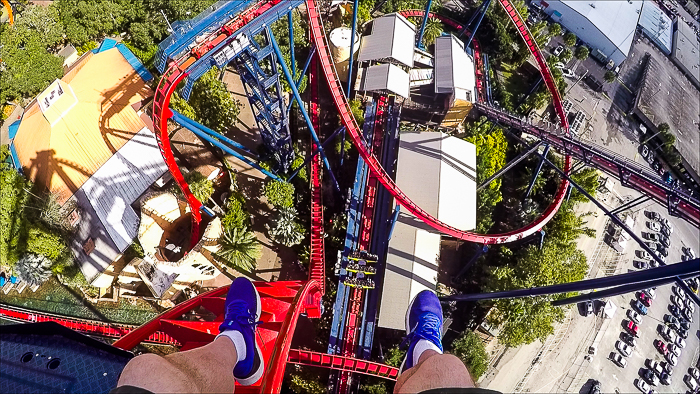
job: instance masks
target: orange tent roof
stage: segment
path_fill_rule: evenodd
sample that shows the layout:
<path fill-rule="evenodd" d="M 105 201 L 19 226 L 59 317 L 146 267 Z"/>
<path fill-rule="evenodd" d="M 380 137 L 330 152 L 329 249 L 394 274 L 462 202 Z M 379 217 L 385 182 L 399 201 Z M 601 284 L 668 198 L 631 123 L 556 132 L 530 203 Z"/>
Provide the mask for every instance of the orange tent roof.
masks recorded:
<path fill-rule="evenodd" d="M 26 109 L 14 142 L 23 171 L 34 182 L 45 186 L 48 190 L 59 193 L 64 202 L 119 149 L 145 126 L 132 105 L 152 96 L 152 91 L 124 58 L 116 47 L 98 54 L 88 53 L 59 81 L 54 82 Z M 56 90 L 63 94 L 56 99 Z"/>

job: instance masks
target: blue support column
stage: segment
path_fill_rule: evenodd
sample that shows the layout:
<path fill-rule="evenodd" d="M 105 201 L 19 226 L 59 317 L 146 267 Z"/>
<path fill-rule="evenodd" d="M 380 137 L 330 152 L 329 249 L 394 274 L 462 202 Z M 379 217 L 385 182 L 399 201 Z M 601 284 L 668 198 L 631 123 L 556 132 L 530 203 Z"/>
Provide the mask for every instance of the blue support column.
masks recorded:
<path fill-rule="evenodd" d="M 527 200 L 531 192 L 535 182 L 542 168 L 544 161 L 544 159 L 540 159 L 540 160 L 531 180 L 526 192 L 523 198 L 523 201 Z M 547 156 L 550 146 L 547 144 L 545 147 L 543 155 L 545 157 Z"/>
<path fill-rule="evenodd" d="M 307 165 L 319 152 L 319 148 L 316 148 L 310 156 L 305 159 L 304 163 L 294 171 L 288 179 L 290 181 L 297 175 L 299 171 Z M 333 139 L 340 131 L 344 129 L 344 126 L 341 126 L 329 137 L 323 142 L 322 147 L 325 148 L 329 142 L 333 140 Z"/>
<path fill-rule="evenodd" d="M 306 122 L 315 144 L 319 147 L 319 152 L 324 162 L 324 164 L 330 175 L 335 187 L 338 192 L 340 189 L 326 156 L 321 143 L 317 135 L 310 118 L 301 98 L 295 82 L 290 73 L 290 71 L 283 59 L 282 55 L 277 42 L 272 32 L 268 30 L 269 32 L 270 41 L 277 56 L 280 61 L 282 70 L 289 84 L 295 98 L 299 106 L 299 108 Z"/>
<path fill-rule="evenodd" d="M 389 233 L 387 239 L 388 242 L 392 237 L 396 222 L 397 222 L 399 214 L 400 214 L 400 205 L 397 205 L 391 219 L 391 223 Z"/>
<path fill-rule="evenodd" d="M 482 10 L 478 21 L 475 27 L 472 31 L 467 43 L 466 42 L 465 48 L 467 48 L 471 43 L 482 21 L 491 2 L 491 0 L 486 0 L 482 3 L 483 7 L 483 10 Z"/>
<path fill-rule="evenodd" d="M 477 260 L 481 256 L 489 251 L 489 245 L 482 245 L 471 258 L 453 279 L 453 281 L 462 277 L 467 271 Z"/>
<path fill-rule="evenodd" d="M 315 54 L 316 50 L 315 46 L 312 46 L 302 71 L 298 77 L 297 78 L 295 84 L 298 89 L 300 85 L 300 84 L 310 65 L 310 63 L 312 59 Z M 290 102 L 287 107 L 287 114 L 290 111 L 294 101 L 290 99 Z"/>
<path fill-rule="evenodd" d="M 348 71 L 348 77 L 346 93 L 346 97 L 350 98 L 351 89 L 352 85 L 353 65 L 355 38 L 356 25 L 357 21 L 358 0 L 354 0 L 353 13 L 352 23 L 351 30 L 351 38 L 350 53 Z"/>
<path fill-rule="evenodd" d="M 417 40 L 417 44 L 418 48 L 423 49 L 424 49 L 424 46 L 422 41 L 425 29 L 429 15 L 430 9 L 432 4 L 432 0 L 428 0 L 425 11 L 421 26 Z"/>
<path fill-rule="evenodd" d="M 538 233 L 540 237 L 539 242 L 539 249 L 541 250 L 543 246 L 544 240 L 546 234 L 545 230 L 541 229 Z"/>
<path fill-rule="evenodd" d="M 294 38 L 293 15 L 291 9 L 288 14 L 289 33 L 290 47 L 291 65 L 292 71 L 292 75 L 296 77 L 296 72 L 295 51 Z"/>

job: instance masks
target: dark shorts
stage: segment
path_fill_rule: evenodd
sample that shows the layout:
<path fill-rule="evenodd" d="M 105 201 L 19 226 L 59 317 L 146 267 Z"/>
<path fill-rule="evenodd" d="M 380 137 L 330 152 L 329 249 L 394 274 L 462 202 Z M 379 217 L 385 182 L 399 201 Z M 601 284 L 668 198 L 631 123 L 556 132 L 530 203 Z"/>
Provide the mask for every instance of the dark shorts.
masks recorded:
<path fill-rule="evenodd" d="M 500 392 L 479 388 L 445 388 L 443 389 L 433 389 L 418 393 L 421 394 L 501 394 Z M 133 386 L 120 386 L 110 391 L 110 394 L 153 394 L 153 393 L 145 389 Z"/>

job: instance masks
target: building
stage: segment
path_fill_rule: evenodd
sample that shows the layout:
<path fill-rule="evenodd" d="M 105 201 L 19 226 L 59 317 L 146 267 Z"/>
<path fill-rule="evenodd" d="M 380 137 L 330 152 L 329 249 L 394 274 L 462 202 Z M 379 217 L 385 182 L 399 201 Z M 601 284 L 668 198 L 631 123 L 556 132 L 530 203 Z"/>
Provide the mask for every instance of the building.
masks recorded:
<path fill-rule="evenodd" d="M 128 248 L 137 234 L 140 219 L 132 206 L 149 187 L 167 171 L 152 130 L 147 129 L 151 122 L 143 108 L 153 93 L 146 83 L 152 77 L 124 45 L 117 45 L 113 40 L 105 40 L 99 48 L 84 55 L 69 68 L 63 78 L 54 82 L 31 103 L 26 108 L 13 142 L 22 170 L 35 184 L 58 195 L 62 204 L 70 200 L 77 208 L 70 214 L 77 227 L 75 236 L 70 246 L 87 280 L 92 281 Z"/>
<path fill-rule="evenodd" d="M 477 101 L 475 68 L 473 58 L 465 51 L 464 43 L 453 35 L 438 37 L 435 42 L 434 93 L 444 99 L 444 106 L 448 111 L 440 125 L 447 127 L 456 127 L 460 125 L 473 107 L 473 103 Z"/>
<path fill-rule="evenodd" d="M 643 4 L 641 16 L 639 22 L 639 26 L 641 30 L 651 41 L 655 43 L 664 54 L 670 55 L 673 47 L 673 22 L 669 16 L 663 11 L 652 1 L 647 1 Z"/>
<path fill-rule="evenodd" d="M 618 1 L 600 0 L 583 1 L 577 0 L 539 0 L 536 1 L 551 18 L 573 33 L 593 49 L 590 55 L 604 62 L 613 61 L 615 65 L 619 65 L 627 58 L 641 13 L 643 1 L 639 0 Z"/>
<path fill-rule="evenodd" d="M 698 37 L 690 26 L 681 20 L 677 20 L 676 27 L 673 37 L 673 52 L 671 58 L 674 62 L 695 86 L 696 88 L 700 89 L 700 43 Z"/>
<path fill-rule="evenodd" d="M 398 187 L 415 203 L 431 215 L 451 226 L 465 230 L 474 229 L 476 225 L 476 147 L 469 142 L 438 132 L 400 133 L 396 180 Z M 411 299 L 419 292 L 425 289 L 436 290 L 440 254 L 441 234 L 406 211 L 401 210 L 389 242 L 379 315 L 378 327 L 405 330 L 405 312 Z"/>
<path fill-rule="evenodd" d="M 409 98 L 409 74 L 395 65 L 386 63 L 376 65 L 366 68 L 362 74 L 360 84 L 360 90 L 364 91 L 368 91 L 399 95 L 405 98 Z"/>

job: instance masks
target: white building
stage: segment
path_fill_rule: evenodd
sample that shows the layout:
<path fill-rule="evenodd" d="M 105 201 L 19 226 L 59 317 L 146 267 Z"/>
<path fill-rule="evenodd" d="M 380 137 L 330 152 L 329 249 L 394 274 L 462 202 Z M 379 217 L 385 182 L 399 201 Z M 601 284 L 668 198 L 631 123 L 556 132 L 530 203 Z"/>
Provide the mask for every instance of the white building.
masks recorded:
<path fill-rule="evenodd" d="M 448 111 L 441 124 L 447 127 L 458 127 L 471 110 L 477 99 L 475 67 L 473 58 L 465 51 L 464 43 L 453 35 L 438 37 L 435 41 L 434 93 L 444 95 L 444 106 Z"/>
<path fill-rule="evenodd" d="M 616 66 L 620 64 L 627 58 L 630 49 L 642 9 L 643 1 L 639 0 L 618 1 L 602 0 L 583 1 L 579 0 L 540 0 L 535 2 L 540 4 L 544 11 L 564 27 L 575 34 L 588 45 L 592 47 L 591 55 L 605 62 L 612 60 Z"/>
<path fill-rule="evenodd" d="M 370 34 L 362 37 L 358 59 L 359 62 L 368 61 L 377 61 L 397 63 L 412 68 L 413 64 L 415 37 L 415 26 L 404 17 L 397 14 L 390 14 L 373 20 Z"/>
<path fill-rule="evenodd" d="M 476 223 L 476 147 L 469 142 L 437 132 L 401 133 L 400 138 L 396 182 L 411 200 L 431 215 L 451 226 L 465 230 L 475 229 Z M 411 299 L 419 292 L 425 289 L 436 290 L 441 234 L 406 211 L 402 209 L 389 241 L 378 326 L 395 329 L 405 329 L 405 313 Z"/>
<path fill-rule="evenodd" d="M 650 1 L 646 1 L 643 6 L 641 16 L 639 21 L 639 25 L 643 33 L 652 41 L 657 45 L 664 54 L 670 55 L 672 50 L 673 22 L 670 17 L 654 3 Z"/>

